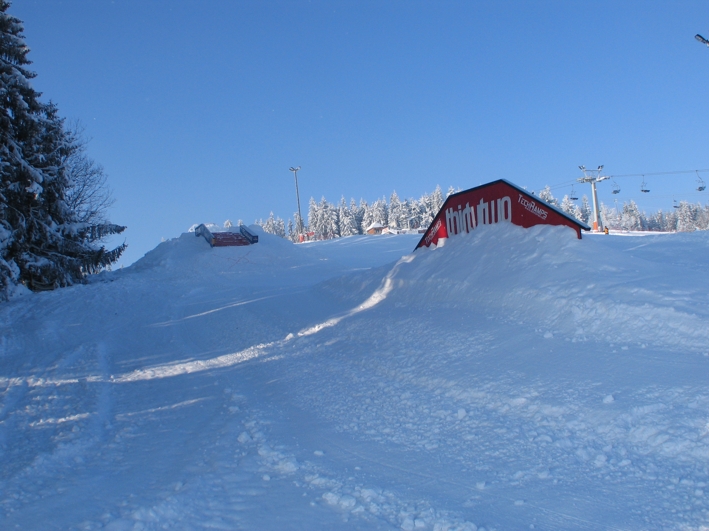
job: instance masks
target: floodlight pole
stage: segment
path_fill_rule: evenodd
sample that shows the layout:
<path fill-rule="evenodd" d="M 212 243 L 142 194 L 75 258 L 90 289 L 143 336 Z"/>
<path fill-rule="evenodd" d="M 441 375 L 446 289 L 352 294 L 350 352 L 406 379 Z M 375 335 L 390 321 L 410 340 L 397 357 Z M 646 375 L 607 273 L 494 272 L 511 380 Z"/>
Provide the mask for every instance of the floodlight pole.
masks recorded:
<path fill-rule="evenodd" d="M 297 172 L 302 168 L 299 166 L 297 167 L 292 167 L 288 169 L 294 173 L 296 192 L 299 218 L 298 223 L 299 225 L 298 230 L 298 234 L 301 235 L 303 234 L 303 223 L 300 204 L 299 195 L 298 183 L 297 176 Z"/>
<path fill-rule="evenodd" d="M 603 229 L 602 222 L 600 218 L 599 206 L 597 197 L 596 184 L 597 183 L 610 178 L 609 176 L 601 176 L 600 174 L 603 168 L 603 164 L 594 170 L 587 170 L 583 165 L 578 167 L 584 173 L 584 177 L 576 179 L 579 183 L 590 183 L 592 188 L 593 212 L 594 217 L 592 228 L 594 232 L 602 231 Z"/>

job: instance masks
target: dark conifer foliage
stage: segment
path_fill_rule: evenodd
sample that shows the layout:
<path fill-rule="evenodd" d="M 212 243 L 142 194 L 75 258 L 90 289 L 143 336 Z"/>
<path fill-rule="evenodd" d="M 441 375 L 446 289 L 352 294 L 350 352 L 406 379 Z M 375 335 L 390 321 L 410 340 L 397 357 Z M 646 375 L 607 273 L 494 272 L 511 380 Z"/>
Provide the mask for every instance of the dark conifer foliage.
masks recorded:
<path fill-rule="evenodd" d="M 7 13 L 9 2 L 0 0 L 0 299 L 6 299 L 20 282 L 35 291 L 70 285 L 83 280 L 86 274 L 96 272 L 116 261 L 124 250 L 125 244 L 110 251 L 97 243 L 108 235 L 122 232 L 124 227 L 104 222 L 97 225 L 81 222 L 65 200 L 72 183 L 66 165 L 67 159 L 83 145 L 73 134 L 67 132 L 54 104 L 41 102 L 39 93 L 32 88 L 30 81 L 36 75 L 25 67 L 31 63 L 27 57 L 29 50 L 24 41 L 22 22 Z"/>

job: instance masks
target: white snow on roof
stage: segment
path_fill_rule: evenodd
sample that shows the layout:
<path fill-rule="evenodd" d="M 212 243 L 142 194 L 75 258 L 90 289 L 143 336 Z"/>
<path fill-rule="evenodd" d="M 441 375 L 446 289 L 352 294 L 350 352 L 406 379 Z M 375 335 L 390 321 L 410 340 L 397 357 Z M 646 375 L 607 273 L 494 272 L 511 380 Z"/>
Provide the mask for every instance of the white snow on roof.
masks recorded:
<path fill-rule="evenodd" d="M 366 231 L 373 230 L 371 229 L 385 228 L 385 226 L 377 222 L 373 222 L 369 227 L 367 227 Z"/>

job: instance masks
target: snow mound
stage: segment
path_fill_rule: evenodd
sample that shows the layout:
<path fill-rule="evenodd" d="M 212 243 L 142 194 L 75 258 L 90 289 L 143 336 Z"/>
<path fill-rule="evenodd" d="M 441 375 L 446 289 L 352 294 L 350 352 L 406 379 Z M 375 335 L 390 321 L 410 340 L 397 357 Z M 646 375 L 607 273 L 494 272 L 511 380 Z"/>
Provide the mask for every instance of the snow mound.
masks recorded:
<path fill-rule="evenodd" d="M 416 307 L 423 311 L 433 306 L 443 308 L 443 313 L 470 310 L 482 311 L 512 322 L 541 328 L 546 338 L 558 333 L 577 342 L 592 339 L 640 345 L 654 345 L 675 350 L 705 352 L 709 343 L 709 317 L 705 294 L 696 292 L 696 287 L 704 284 L 703 258 L 709 258 L 709 233 L 679 234 L 668 248 L 667 236 L 643 237 L 640 246 L 628 245 L 627 239 L 590 235 L 579 241 L 566 227 L 537 227 L 525 229 L 511 225 L 495 225 L 452 239 L 439 249 L 419 249 L 408 263 L 402 263 L 388 279 L 396 287 L 389 296 L 394 305 Z M 343 297 L 375 287 L 384 270 L 330 282 L 330 289 Z"/>

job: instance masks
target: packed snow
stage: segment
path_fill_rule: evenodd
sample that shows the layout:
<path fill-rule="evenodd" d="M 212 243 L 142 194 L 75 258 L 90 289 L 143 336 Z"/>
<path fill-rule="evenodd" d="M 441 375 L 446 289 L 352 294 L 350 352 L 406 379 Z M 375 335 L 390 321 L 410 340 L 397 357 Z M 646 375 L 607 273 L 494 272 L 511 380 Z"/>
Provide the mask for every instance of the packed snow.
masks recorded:
<path fill-rule="evenodd" d="M 586 235 L 580 241 L 568 227 L 524 229 L 504 224 L 483 227 L 435 249 L 413 251 L 418 235 L 358 236 L 296 245 L 252 227 L 259 235 L 258 245 L 214 249 L 191 232 L 161 244 L 132 267 L 99 275 L 91 284 L 15 298 L 0 308 L 0 529 L 156 530 L 160 529 L 355 530 L 701 530 L 709 525 L 709 316 L 709 232 L 622 236 Z"/>

